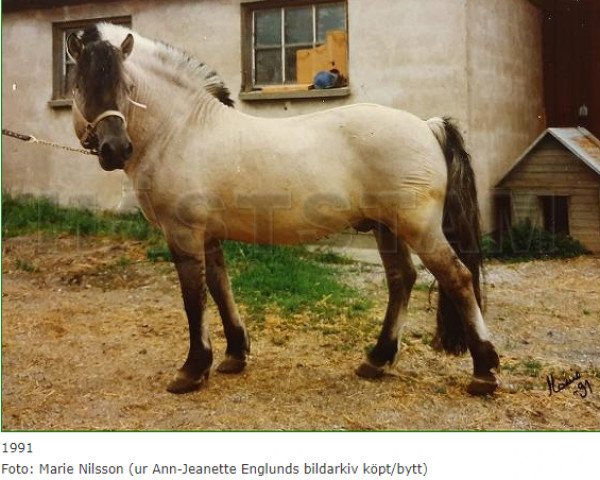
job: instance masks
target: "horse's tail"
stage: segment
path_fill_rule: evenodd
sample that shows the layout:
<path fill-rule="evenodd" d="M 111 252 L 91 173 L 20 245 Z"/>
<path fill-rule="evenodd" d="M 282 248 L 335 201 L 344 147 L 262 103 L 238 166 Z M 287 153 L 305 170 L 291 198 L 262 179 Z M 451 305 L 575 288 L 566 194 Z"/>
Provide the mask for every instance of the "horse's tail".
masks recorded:
<path fill-rule="evenodd" d="M 444 234 L 462 262 L 471 271 L 476 299 L 481 308 L 480 269 L 482 265 L 481 238 L 481 230 L 475 178 L 469 155 L 465 150 L 463 137 L 456 126 L 449 117 L 431 119 L 426 122 L 440 143 L 446 159 L 448 172 L 447 190 L 444 208 L 443 223 Z M 437 316 L 437 330 L 434 346 L 456 355 L 464 353 L 467 348 L 466 329 L 452 299 L 440 287 Z"/>

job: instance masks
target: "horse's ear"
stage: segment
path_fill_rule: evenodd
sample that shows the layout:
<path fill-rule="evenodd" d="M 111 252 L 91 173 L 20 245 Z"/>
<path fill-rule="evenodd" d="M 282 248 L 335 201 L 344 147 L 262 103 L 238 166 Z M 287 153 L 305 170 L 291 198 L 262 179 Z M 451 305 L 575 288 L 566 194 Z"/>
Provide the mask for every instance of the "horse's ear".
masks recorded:
<path fill-rule="evenodd" d="M 84 45 L 80 38 L 74 32 L 68 36 L 67 41 L 67 51 L 70 56 L 77 62 L 80 57 L 83 50 L 84 49 Z"/>
<path fill-rule="evenodd" d="M 131 54 L 134 44 L 134 39 L 133 34 L 129 33 L 122 43 L 120 48 L 124 58 L 126 58 Z"/>

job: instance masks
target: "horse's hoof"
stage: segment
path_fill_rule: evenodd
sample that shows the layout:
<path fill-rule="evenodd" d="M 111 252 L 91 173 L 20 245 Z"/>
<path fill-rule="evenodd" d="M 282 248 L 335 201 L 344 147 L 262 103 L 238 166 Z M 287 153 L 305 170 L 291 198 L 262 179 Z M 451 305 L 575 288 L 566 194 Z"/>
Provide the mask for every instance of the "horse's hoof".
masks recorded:
<path fill-rule="evenodd" d="M 467 388 L 467 392 L 472 395 L 476 396 L 480 396 L 489 395 L 493 394 L 500 385 L 500 383 L 496 376 L 492 374 L 483 377 L 479 376 L 475 376 Z"/>
<path fill-rule="evenodd" d="M 228 356 L 218 365 L 217 370 L 218 372 L 228 374 L 236 374 L 242 372 L 246 366 L 246 361 L 242 360 L 229 356 Z"/>
<path fill-rule="evenodd" d="M 167 389 L 170 393 L 181 394 L 194 391 L 200 388 L 208 379 L 209 373 L 208 371 L 196 378 L 182 370 L 179 370 L 173 380 L 168 386 Z"/>
<path fill-rule="evenodd" d="M 382 377 L 384 374 L 384 368 L 373 365 L 370 362 L 364 361 L 356 370 L 355 372 L 359 377 L 373 379 Z"/>

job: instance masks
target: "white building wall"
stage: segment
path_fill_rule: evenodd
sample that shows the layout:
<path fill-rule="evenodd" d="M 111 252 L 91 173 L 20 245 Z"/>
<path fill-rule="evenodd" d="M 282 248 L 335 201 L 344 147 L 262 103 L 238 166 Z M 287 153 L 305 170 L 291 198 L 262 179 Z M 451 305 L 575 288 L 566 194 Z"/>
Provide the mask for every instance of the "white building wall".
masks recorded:
<path fill-rule="evenodd" d="M 372 102 L 408 110 L 424 118 L 439 115 L 451 115 L 459 121 L 471 151 L 478 178 L 484 218 L 489 219 L 489 189 L 514 159 L 544 129 L 540 13 L 528 0 L 348 0 L 350 95 L 342 98 L 301 100 L 245 101 L 237 99 L 241 84 L 241 39 L 240 0 L 169 1 L 151 0 L 131 0 L 127 2 L 86 4 L 78 6 L 16 12 L 3 15 L 3 78 L 2 83 L 3 127 L 74 145 L 78 143 L 72 131 L 69 108 L 55 109 L 48 106 L 52 91 L 52 22 L 111 16 L 131 15 L 134 29 L 151 38 L 158 38 L 185 49 L 211 66 L 221 74 L 236 100 L 237 108 L 261 116 L 288 116 L 355 102 Z M 127 185 L 122 172 L 103 172 L 93 158 L 20 142 L 3 137 L 3 190 L 57 196 L 62 203 L 82 202 L 96 204 L 102 208 L 116 208 Z"/>

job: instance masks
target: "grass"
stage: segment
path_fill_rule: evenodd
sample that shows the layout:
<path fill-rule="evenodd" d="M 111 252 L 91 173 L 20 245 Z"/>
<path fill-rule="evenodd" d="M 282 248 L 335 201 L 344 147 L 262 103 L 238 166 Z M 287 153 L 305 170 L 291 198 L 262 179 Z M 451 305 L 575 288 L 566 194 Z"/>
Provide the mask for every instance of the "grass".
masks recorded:
<path fill-rule="evenodd" d="M 539 374 L 542 368 L 542 363 L 537 360 L 530 358 L 523 362 L 524 367 L 527 374 L 532 377 L 537 377 Z"/>
<path fill-rule="evenodd" d="M 351 317 L 364 313 L 370 309 L 372 302 L 360 295 L 358 291 L 344 284 L 340 279 L 340 270 L 331 265 L 332 257 L 327 256 L 327 263 L 322 262 L 322 254 L 314 254 L 302 247 L 291 247 L 250 245 L 234 242 L 226 242 L 224 246 L 225 253 L 232 275 L 232 286 L 238 297 L 253 314 L 264 314 L 270 306 L 276 306 L 281 313 L 287 316 L 300 313 L 310 309 L 311 313 L 321 317 L 344 315 Z"/>
<path fill-rule="evenodd" d="M 345 316 L 351 318 L 365 313 L 372 307 L 372 301 L 344 283 L 341 279 L 340 266 L 352 263 L 349 259 L 332 252 L 320 250 L 312 253 L 303 247 L 291 247 L 250 245 L 234 242 L 224 242 L 224 250 L 230 272 L 234 293 L 250 313 L 260 319 L 269 311 L 274 310 L 287 317 L 309 311 L 318 318 Z M 2 231 L 5 238 L 41 233 L 50 236 L 65 234 L 84 236 L 106 236 L 118 239 L 133 239 L 146 242 L 146 256 L 150 262 L 170 261 L 171 255 L 159 231 L 148 223 L 140 213 L 123 215 L 81 209 L 61 207 L 49 199 L 30 197 L 14 197 L 4 193 L 2 200 Z M 132 263 L 128 257 L 120 257 L 114 266 L 125 268 Z M 35 267 L 23 260 L 16 268 L 26 271 L 34 271 Z"/>
<path fill-rule="evenodd" d="M 502 369 L 510 372 L 516 374 L 534 378 L 538 378 L 543 370 L 543 364 L 539 360 L 529 357 L 528 358 L 516 360 L 505 360 L 502 366 Z"/>
<path fill-rule="evenodd" d="M 320 263 L 338 265 L 351 265 L 355 263 L 355 261 L 348 257 L 337 253 L 330 250 L 322 249 L 312 251 L 311 258 Z"/>
<path fill-rule="evenodd" d="M 132 259 L 125 255 L 122 255 L 115 261 L 114 266 L 118 268 L 125 268 L 129 266 L 133 263 Z"/>
<path fill-rule="evenodd" d="M 39 271 L 39 269 L 30 261 L 26 259 L 17 258 L 15 262 L 15 268 L 18 270 L 25 271 L 23 272 L 33 273 Z"/>
<path fill-rule="evenodd" d="M 169 249 L 164 241 L 160 241 L 154 245 L 147 247 L 146 251 L 146 255 L 149 260 L 154 263 L 162 261 L 166 262 L 171 261 L 171 255 Z"/>
<path fill-rule="evenodd" d="M 87 209 L 70 208 L 59 206 L 50 199 L 27 196 L 14 197 L 5 193 L 2 197 L 2 229 L 3 237 L 7 238 L 36 233 L 42 233 L 50 236 L 64 234 L 87 236 L 108 236 L 126 239 L 144 240 L 155 243 L 160 237 L 160 233 L 147 222 L 140 213 L 130 214 L 117 214 L 106 212 L 97 212 Z"/>

